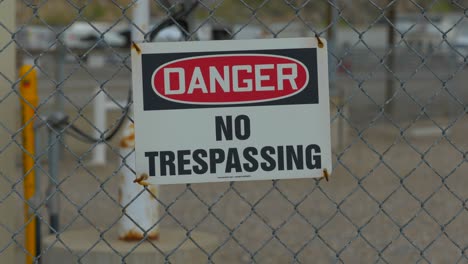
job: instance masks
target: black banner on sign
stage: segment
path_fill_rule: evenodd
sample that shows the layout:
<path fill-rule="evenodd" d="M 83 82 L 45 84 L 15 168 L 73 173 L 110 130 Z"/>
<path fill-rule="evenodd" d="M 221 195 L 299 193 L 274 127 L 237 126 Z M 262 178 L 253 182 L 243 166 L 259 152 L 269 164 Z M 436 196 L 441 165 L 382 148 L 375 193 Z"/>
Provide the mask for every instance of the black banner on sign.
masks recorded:
<path fill-rule="evenodd" d="M 252 106 L 318 104 L 317 52 L 315 48 L 308 49 L 293 49 L 213 52 L 142 54 L 143 102 L 145 111 L 160 110 Z"/>

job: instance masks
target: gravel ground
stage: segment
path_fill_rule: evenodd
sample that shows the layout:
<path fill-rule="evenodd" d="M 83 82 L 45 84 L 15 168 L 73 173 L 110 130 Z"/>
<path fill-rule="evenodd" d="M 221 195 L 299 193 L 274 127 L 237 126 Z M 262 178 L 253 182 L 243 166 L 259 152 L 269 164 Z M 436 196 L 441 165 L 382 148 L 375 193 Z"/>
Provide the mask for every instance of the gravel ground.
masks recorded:
<path fill-rule="evenodd" d="M 468 128 L 465 105 L 468 98 L 465 69 L 448 65 L 446 57 L 436 57 L 426 62 L 432 71 L 445 74 L 435 75 L 426 67 L 408 77 L 420 62 L 408 59 L 397 63 L 395 85 L 399 88 L 394 100 L 395 113 L 388 117 L 379 107 L 384 104 L 385 72 L 381 67 L 371 68 L 370 58 L 363 59 L 360 53 L 351 58 L 353 79 L 349 74 L 338 73 L 336 86 L 346 98 L 334 106 L 345 104 L 342 116 L 333 111 L 332 126 L 332 139 L 335 158 L 334 169 L 329 182 L 310 179 L 160 186 L 159 198 L 161 202 L 161 227 L 183 231 L 187 229 L 207 232 L 216 236 L 221 241 L 218 246 L 203 249 L 212 253 L 211 260 L 217 263 L 290 263 L 296 261 L 300 263 L 387 263 L 411 263 L 420 262 L 443 263 L 468 263 L 464 250 L 468 247 L 467 212 L 468 186 L 466 155 L 468 144 L 464 133 Z M 114 223 L 120 218 L 122 209 L 117 203 L 117 192 L 119 160 L 115 151 L 116 141 L 110 141 L 107 166 L 96 167 L 88 164 L 91 147 L 67 137 L 60 170 L 61 228 L 66 231 L 94 226 L 105 233 L 102 237 L 115 237 Z M 103 87 L 118 99 L 124 99 L 130 80 L 129 71 L 116 65 L 109 65 L 102 70 L 65 68 L 65 74 L 75 72 L 64 84 L 63 91 L 74 102 L 66 102 L 65 106 L 72 120 L 76 120 L 78 126 L 90 131 L 92 127 L 80 114 L 92 121 L 91 112 L 94 106 L 86 103 L 94 97 L 92 91 L 104 80 L 113 79 Z M 46 101 L 56 85 L 43 75 L 40 80 L 42 101 Z M 120 114 L 112 111 L 108 120 L 116 120 Z M 41 186 L 45 192 L 46 176 L 41 174 Z M 48 113 L 50 109 L 48 105 L 40 108 L 40 113 Z M 367 78 L 359 73 L 373 73 Z M 446 77 L 458 70 L 454 78 Z M 183 253 L 175 250 L 174 255 Z"/>
<path fill-rule="evenodd" d="M 329 182 L 310 179 L 203 184 L 161 186 L 159 199 L 167 208 L 161 207 L 161 227 L 179 230 L 190 229 L 207 232 L 216 236 L 221 242 L 219 247 L 204 248 L 208 252 L 213 252 L 212 260 L 217 263 L 290 263 L 295 260 L 301 263 L 330 263 L 334 262 L 357 263 L 383 262 L 398 263 L 414 263 L 422 259 L 434 263 L 454 263 L 462 257 L 462 252 L 468 245 L 466 224 L 468 213 L 464 203 L 468 196 L 468 183 L 463 155 L 468 147 L 463 133 L 468 127 L 468 119 L 464 116 L 447 131 L 447 138 L 433 131 L 434 124 L 427 119 L 419 120 L 400 135 L 400 130 L 388 123 L 378 123 L 362 132 L 360 139 L 350 126 L 344 126 L 346 137 L 341 146 L 336 146 L 338 119 L 332 123 L 335 156 L 334 169 Z M 118 165 L 117 156 L 108 150 L 109 163 L 102 167 L 94 167 L 86 163 L 88 146 L 67 138 L 68 150 L 64 150 L 61 171 L 61 209 L 60 222 L 63 230 L 74 230 L 94 225 L 101 230 L 107 230 L 103 238 L 115 236 L 113 225 L 122 213 L 117 201 Z M 452 120 L 437 119 L 438 124 L 445 128 Z M 82 167 L 70 150 L 84 158 Z"/>

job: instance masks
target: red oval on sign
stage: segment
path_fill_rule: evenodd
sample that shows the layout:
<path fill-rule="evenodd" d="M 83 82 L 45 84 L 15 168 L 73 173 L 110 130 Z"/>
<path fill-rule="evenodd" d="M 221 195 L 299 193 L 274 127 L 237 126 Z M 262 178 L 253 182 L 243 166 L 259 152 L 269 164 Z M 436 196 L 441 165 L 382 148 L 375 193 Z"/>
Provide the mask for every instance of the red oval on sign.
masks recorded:
<path fill-rule="evenodd" d="M 154 72 L 152 78 L 153 89 L 159 96 L 168 100 L 181 103 L 198 104 L 237 104 L 262 102 L 282 99 L 301 92 L 307 86 L 309 79 L 308 71 L 304 64 L 294 59 L 282 56 L 257 54 L 236 54 L 234 55 L 220 55 L 192 57 L 169 62 L 157 68 Z"/>

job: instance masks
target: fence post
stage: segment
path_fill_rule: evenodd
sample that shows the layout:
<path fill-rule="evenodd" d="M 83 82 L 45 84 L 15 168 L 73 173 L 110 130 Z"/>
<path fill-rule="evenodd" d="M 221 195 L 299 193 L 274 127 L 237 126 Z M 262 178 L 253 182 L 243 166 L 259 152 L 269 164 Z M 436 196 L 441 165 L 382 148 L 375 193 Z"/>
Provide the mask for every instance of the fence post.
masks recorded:
<path fill-rule="evenodd" d="M 24 198 L 25 202 L 24 207 L 24 222 L 26 226 L 25 231 L 25 249 L 27 250 L 26 259 L 26 263 L 33 263 L 33 259 L 36 255 L 36 220 L 33 208 L 33 200 L 35 193 L 35 160 L 34 125 L 35 113 L 38 102 L 37 87 L 37 81 L 36 72 L 32 65 L 23 65 L 19 71 L 19 78 L 21 78 L 19 89 L 20 94 L 22 98 L 20 98 L 21 105 L 22 123 L 23 153 L 23 174 L 24 178 L 23 182 L 24 188 Z"/>
<path fill-rule="evenodd" d="M 144 186 L 144 179 L 139 176 L 136 180 L 133 172 L 135 168 L 135 154 L 134 149 L 135 139 L 134 124 L 127 123 L 120 142 L 120 155 L 122 158 L 122 170 L 121 168 L 122 179 L 119 185 L 119 202 L 123 208 L 124 215 L 119 221 L 119 238 L 125 240 L 140 240 L 145 238 L 145 233 L 148 239 L 159 239 L 159 233 L 158 226 L 156 224 L 159 218 L 158 209 L 159 205 L 155 199 L 157 192 L 157 186 L 152 186 L 148 187 Z M 141 0 L 136 3 L 134 14 L 135 25 L 146 33 L 148 32 L 149 16 L 149 4 L 148 0 Z M 144 41 L 144 36 L 140 33 L 136 27 L 132 27 L 132 37 L 133 41 Z M 144 194 L 139 194 L 144 187 L 146 190 Z"/>
<path fill-rule="evenodd" d="M 119 202 L 123 208 L 125 214 L 120 218 L 118 231 L 120 239 L 128 241 L 139 241 L 145 238 L 145 233 L 148 239 L 159 239 L 159 230 L 156 224 L 159 219 L 158 207 L 159 207 L 156 197 L 158 190 L 157 186 L 153 185 L 145 187 L 145 177 L 143 174 L 135 180 L 135 174 L 131 171 L 135 169 L 135 155 L 134 151 L 135 137 L 134 124 L 127 123 L 120 142 L 120 154 L 122 158 L 121 171 L 122 176 L 119 186 L 119 194 L 118 196 Z M 144 193 L 140 192 L 146 188 Z"/>
<path fill-rule="evenodd" d="M 144 35 L 148 33 L 149 29 L 150 15 L 150 7 L 149 0 L 137 0 L 134 5 L 133 14 L 133 21 L 135 25 L 135 26 L 132 27 L 131 36 L 132 41 L 142 41 L 146 38 L 145 37 Z"/>

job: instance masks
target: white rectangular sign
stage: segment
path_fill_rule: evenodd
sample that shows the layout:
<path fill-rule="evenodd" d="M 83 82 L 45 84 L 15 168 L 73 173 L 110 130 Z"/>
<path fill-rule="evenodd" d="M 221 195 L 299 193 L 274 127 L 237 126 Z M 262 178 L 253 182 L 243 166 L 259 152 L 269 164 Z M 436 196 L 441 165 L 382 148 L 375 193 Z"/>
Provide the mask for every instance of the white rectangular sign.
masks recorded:
<path fill-rule="evenodd" d="M 319 47 L 318 38 L 294 38 L 286 39 L 160 43 L 144 43 L 132 48 L 132 66 L 136 143 L 136 176 L 148 175 L 147 183 L 155 184 L 165 184 L 321 177 L 325 168 L 330 173 L 332 168 L 330 135 L 327 51 L 325 40 Z"/>

